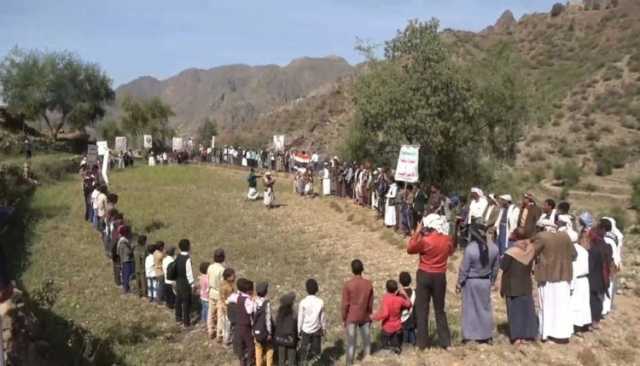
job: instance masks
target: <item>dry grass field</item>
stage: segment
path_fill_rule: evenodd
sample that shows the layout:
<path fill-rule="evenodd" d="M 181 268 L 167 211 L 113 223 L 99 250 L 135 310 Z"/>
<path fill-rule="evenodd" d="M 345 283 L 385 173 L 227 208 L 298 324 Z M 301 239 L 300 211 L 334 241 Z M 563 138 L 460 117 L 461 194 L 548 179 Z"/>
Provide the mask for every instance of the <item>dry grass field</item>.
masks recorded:
<path fill-rule="evenodd" d="M 415 271 L 417 259 L 404 253 L 404 239 L 382 227 L 371 211 L 353 206 L 349 201 L 332 198 L 304 199 L 293 194 L 291 182 L 283 176 L 277 176 L 276 195 L 280 207 L 267 211 L 260 202 L 245 201 L 245 171 L 202 166 L 172 166 L 151 168 L 145 167 L 116 172 L 112 175 L 113 189 L 121 197 L 119 207 L 138 233 L 146 232 L 152 242 L 160 239 L 173 246 L 183 237 L 192 241 L 194 270 L 204 261 L 211 261 L 213 249 L 221 247 L 227 250 L 228 264 L 244 276 L 256 281 L 270 281 L 270 295 L 275 304 L 281 294 L 293 290 L 302 298 L 306 278 L 315 277 L 320 283 L 320 295 L 326 302 L 330 329 L 324 343 L 323 364 L 343 363 L 343 331 L 339 319 L 341 284 L 349 275 L 349 262 L 357 257 L 364 261 L 366 276 L 373 280 L 377 301 L 383 292 L 384 281 L 396 277 L 401 270 Z M 113 283 L 110 263 L 105 257 L 97 234 L 83 219 L 80 184 L 74 176 L 57 184 L 39 188 L 32 198 L 22 257 L 26 258 L 19 269 L 19 282 L 33 294 L 42 294 L 43 282 L 54 281 L 47 293 L 55 294 L 47 311 L 49 321 L 45 331 L 57 344 L 63 344 L 68 336 L 69 323 L 101 341 L 102 364 L 137 365 L 225 365 L 235 363 L 231 352 L 206 341 L 204 330 L 198 326 L 188 332 L 180 329 L 166 309 L 151 305 L 135 296 L 123 296 Z M 497 327 L 494 345 L 461 345 L 459 324 L 460 300 L 453 290 L 461 253 L 457 253 L 449 267 L 448 315 L 455 345 L 449 352 L 434 349 L 421 353 L 407 348 L 400 358 L 378 353 L 363 363 L 369 365 L 586 365 L 640 365 L 640 303 L 637 289 L 627 289 L 617 299 L 617 309 L 604 323 L 601 331 L 572 339 L 569 346 L 537 343 L 516 348 L 508 344 L 508 338 L 503 334 L 506 318 L 504 304 L 497 293 L 493 295 Z M 626 243 L 626 273 L 633 282 L 639 272 L 638 239 L 629 237 Z M 72 355 L 55 352 L 51 357 L 60 364 L 71 364 Z"/>

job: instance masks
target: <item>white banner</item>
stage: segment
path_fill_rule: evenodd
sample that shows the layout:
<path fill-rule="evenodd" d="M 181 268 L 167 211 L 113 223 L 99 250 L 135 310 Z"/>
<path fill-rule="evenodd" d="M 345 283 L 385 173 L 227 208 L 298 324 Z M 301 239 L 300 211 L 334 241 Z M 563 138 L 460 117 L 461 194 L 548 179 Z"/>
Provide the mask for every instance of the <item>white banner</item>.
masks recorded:
<path fill-rule="evenodd" d="M 115 150 L 121 152 L 125 152 L 127 149 L 127 138 L 123 136 L 117 136 L 115 139 Z"/>
<path fill-rule="evenodd" d="M 145 135 L 147 134 L 143 135 L 143 144 L 145 149 L 151 149 L 153 145 L 152 144 L 152 135 Z"/>
<path fill-rule="evenodd" d="M 102 176 L 104 181 L 108 186 L 109 184 L 108 173 L 110 158 L 109 150 L 107 149 L 104 155 L 104 157 L 102 169 Z"/>
<path fill-rule="evenodd" d="M 175 151 L 182 151 L 183 149 L 183 142 L 182 138 L 178 137 L 173 137 L 172 142 L 172 150 Z"/>
<path fill-rule="evenodd" d="M 211 148 L 214 149 L 215 149 L 215 144 L 216 136 L 212 136 L 211 139 Z"/>
<path fill-rule="evenodd" d="M 411 183 L 415 183 L 419 181 L 419 174 L 418 170 L 419 166 L 419 153 L 420 145 L 402 145 L 400 151 L 396 169 L 395 178 L 396 181 L 401 181 Z"/>
<path fill-rule="evenodd" d="M 274 135 L 273 138 L 274 149 L 277 151 L 284 151 L 285 149 L 285 135 Z"/>
<path fill-rule="evenodd" d="M 97 152 L 99 156 L 105 155 L 108 150 L 108 145 L 107 141 L 97 141 Z"/>
<path fill-rule="evenodd" d="M 87 165 L 92 166 L 96 164 L 98 155 L 98 149 L 97 145 L 95 145 L 91 144 L 87 146 Z"/>

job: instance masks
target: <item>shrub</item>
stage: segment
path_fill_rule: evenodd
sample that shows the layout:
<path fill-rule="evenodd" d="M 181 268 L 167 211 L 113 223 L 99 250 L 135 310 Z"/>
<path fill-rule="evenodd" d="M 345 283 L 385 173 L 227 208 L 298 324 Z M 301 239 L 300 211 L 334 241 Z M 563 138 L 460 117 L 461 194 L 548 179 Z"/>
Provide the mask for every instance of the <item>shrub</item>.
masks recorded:
<path fill-rule="evenodd" d="M 555 3 L 552 7 L 550 15 L 552 16 L 550 17 L 556 17 L 562 14 L 563 11 L 564 13 L 565 7 L 563 4 L 559 3 Z"/>
<path fill-rule="evenodd" d="M 621 123 L 624 128 L 635 130 L 640 130 L 640 123 L 635 117 L 626 115 L 628 116 L 621 117 Z"/>
<path fill-rule="evenodd" d="M 542 151 L 538 150 L 537 150 L 528 155 L 531 162 L 539 162 L 544 161 L 546 160 L 546 156 Z"/>
<path fill-rule="evenodd" d="M 563 163 L 555 165 L 553 169 L 554 179 L 561 180 L 563 181 L 565 187 L 573 187 L 577 185 L 583 173 L 581 168 L 575 161 L 569 160 Z"/>
<path fill-rule="evenodd" d="M 597 133 L 593 131 L 589 131 L 586 136 L 586 140 L 592 142 L 599 141 L 600 139 L 600 135 Z"/>
<path fill-rule="evenodd" d="M 632 208 L 638 211 L 639 215 L 640 213 L 640 176 L 639 176 L 632 180 L 631 184 L 632 188 L 631 199 Z"/>
<path fill-rule="evenodd" d="M 620 231 L 623 231 L 626 226 L 626 213 L 625 209 L 619 206 L 611 208 L 600 215 L 602 217 L 610 217 L 616 220 L 616 225 Z"/>
<path fill-rule="evenodd" d="M 602 147 L 596 150 L 595 159 L 596 163 L 601 162 L 613 168 L 619 169 L 624 167 L 626 163 L 629 152 L 622 146 L 618 145 L 616 146 L 608 146 Z"/>
<path fill-rule="evenodd" d="M 595 126 L 596 122 L 595 119 L 591 118 L 586 118 L 582 123 L 583 127 L 586 129 L 590 129 L 591 127 Z"/>
<path fill-rule="evenodd" d="M 613 130 L 610 126 L 603 126 L 600 128 L 600 132 L 602 133 L 606 133 L 610 134 L 614 131 Z"/>
<path fill-rule="evenodd" d="M 567 158 L 572 158 L 575 154 L 575 152 L 566 142 L 561 144 L 558 150 L 558 152 L 562 157 Z"/>

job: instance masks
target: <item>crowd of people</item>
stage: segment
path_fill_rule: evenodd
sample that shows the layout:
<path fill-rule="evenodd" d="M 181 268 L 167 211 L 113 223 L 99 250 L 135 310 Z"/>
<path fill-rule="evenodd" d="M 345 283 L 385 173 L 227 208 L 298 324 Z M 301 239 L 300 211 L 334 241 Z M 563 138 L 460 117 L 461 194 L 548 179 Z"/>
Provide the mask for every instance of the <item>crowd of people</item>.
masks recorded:
<path fill-rule="evenodd" d="M 333 159 L 318 170 L 308 166 L 294 175 L 294 189 L 301 195 L 311 194 L 307 186 L 317 174 L 322 180 L 322 194 L 352 199 L 355 204 L 376 210 L 384 225 L 408 236 L 406 252 L 419 257 L 415 283 L 408 272 L 402 271 L 396 279 L 388 279 L 378 310 L 374 312 L 374 291 L 371 281 L 363 277 L 364 264 L 356 258 L 351 263 L 352 278 L 343 285 L 341 312 L 346 338 L 346 364 L 355 362 L 357 338 L 365 358 L 371 353 L 371 322 L 380 321 L 381 347 L 391 352 L 400 353 L 404 344 L 412 344 L 423 350 L 429 346 L 428 324 L 430 307 L 433 303 L 439 346 L 446 349 L 452 345 L 445 305 L 449 259 L 458 246 L 464 252 L 455 287 L 462 299 L 461 332 L 463 342 L 492 343 L 495 327 L 491 291 L 498 291 L 506 303 L 509 339 L 516 345 L 537 340 L 566 343 L 575 333 L 598 330 L 601 322 L 613 309 L 617 274 L 622 268 L 622 248 L 624 236 L 610 216 L 595 220 L 589 212 L 573 215 L 569 202 L 556 203 L 550 198 L 541 203 L 530 193 L 524 194 L 518 205 L 509 194 L 486 194 L 479 188 L 470 189 L 468 202 L 462 197 L 445 195 L 435 183 L 425 190 L 419 185 L 393 181 L 393 173 L 356 164 L 341 165 Z M 193 274 L 189 239 L 180 240 L 176 249 L 160 241 L 149 245 L 146 235 L 137 235 L 136 242 L 124 215 L 117 208 L 118 196 L 109 192 L 94 169 L 89 169 L 85 163 L 81 171 L 86 208 L 85 217 L 99 232 L 107 256 L 113 263 L 114 281 L 126 295 L 132 291 L 130 284 L 134 278 L 138 296 L 173 309 L 176 321 L 187 327 L 191 326 L 192 297 L 199 296 L 200 318 L 210 338 L 233 348 L 241 365 L 271 365 L 276 358 L 280 365 L 308 364 L 320 359 L 327 321 L 324 302 L 319 296 L 319 284 L 312 277 L 305 282 L 307 296 L 299 302 L 295 312 L 295 293 L 284 294 L 275 313 L 268 295 L 269 283 L 255 283 L 245 278 L 237 278 L 234 270 L 225 266 L 225 251 L 217 248 L 212 255 L 213 263 L 201 262 L 197 279 Z M 265 188 L 265 206 L 273 207 L 274 175 L 268 171 L 261 177 Z M 248 178 L 250 199 L 257 199 L 258 176 L 252 167 Z"/>

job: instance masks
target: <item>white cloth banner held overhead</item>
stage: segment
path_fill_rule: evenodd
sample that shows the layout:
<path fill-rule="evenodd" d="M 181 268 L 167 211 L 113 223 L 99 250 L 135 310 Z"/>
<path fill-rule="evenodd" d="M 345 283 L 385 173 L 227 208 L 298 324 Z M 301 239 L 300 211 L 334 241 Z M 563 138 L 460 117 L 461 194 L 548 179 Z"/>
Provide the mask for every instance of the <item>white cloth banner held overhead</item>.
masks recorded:
<path fill-rule="evenodd" d="M 172 142 L 172 150 L 175 151 L 182 151 L 183 149 L 183 142 L 182 138 L 178 137 L 173 137 Z"/>
<path fill-rule="evenodd" d="M 127 138 L 123 136 L 117 136 L 115 139 L 115 150 L 121 152 L 125 152 L 127 149 Z"/>
<path fill-rule="evenodd" d="M 153 145 L 152 144 L 152 135 L 143 135 L 143 145 L 145 149 L 151 149 Z"/>
<path fill-rule="evenodd" d="M 108 149 L 107 149 L 104 155 L 103 163 L 102 168 L 102 176 L 104 181 L 107 185 L 108 186 L 109 184 L 108 173 L 110 158 L 110 154 Z"/>
<path fill-rule="evenodd" d="M 96 164 L 98 155 L 98 147 L 95 145 L 91 144 L 87 146 L 87 163 L 91 166 Z"/>
<path fill-rule="evenodd" d="M 401 181 L 409 183 L 415 183 L 419 181 L 419 174 L 418 170 L 419 166 L 419 153 L 420 145 L 402 145 L 400 151 L 396 169 L 395 178 L 396 181 Z"/>
<path fill-rule="evenodd" d="M 284 151 L 285 147 L 285 135 L 274 135 L 273 138 L 274 149 L 277 151 Z"/>
<path fill-rule="evenodd" d="M 98 155 L 105 155 L 105 154 L 108 150 L 108 145 L 107 141 L 97 141 L 96 146 L 97 144 L 97 151 Z"/>
<path fill-rule="evenodd" d="M 215 144 L 216 136 L 212 136 L 211 139 L 211 148 L 214 149 L 215 149 Z"/>

